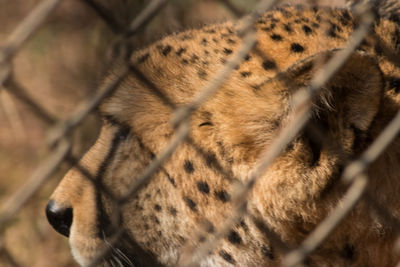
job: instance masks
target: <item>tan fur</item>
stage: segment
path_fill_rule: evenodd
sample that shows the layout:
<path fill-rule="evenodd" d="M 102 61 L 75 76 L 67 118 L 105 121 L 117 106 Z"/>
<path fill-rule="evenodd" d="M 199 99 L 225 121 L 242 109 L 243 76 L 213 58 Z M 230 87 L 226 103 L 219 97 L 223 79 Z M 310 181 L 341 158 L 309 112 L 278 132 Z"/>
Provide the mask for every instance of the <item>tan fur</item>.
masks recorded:
<path fill-rule="evenodd" d="M 122 206 L 122 224 L 131 240 L 135 240 L 142 249 L 155 256 L 160 263 L 175 266 L 179 261 L 183 250 L 199 245 L 204 237 L 208 237 L 233 214 L 229 197 L 232 193 L 232 181 L 236 179 L 244 181 L 262 152 L 269 146 L 291 115 L 292 109 L 291 96 L 301 87 L 308 84 L 317 67 L 343 47 L 357 22 L 348 11 L 321 8 L 317 10 L 288 7 L 283 9 L 269 12 L 257 23 L 257 48 L 263 55 L 253 51 L 223 85 L 215 96 L 204 104 L 191 118 L 191 138 L 194 144 L 208 155 L 206 160 L 190 143 L 183 143 L 138 195 Z M 321 90 L 314 100 L 312 122 L 314 126 L 322 127 L 323 145 L 314 144 L 308 129 L 302 131 L 259 180 L 250 195 L 248 204 L 249 212 L 263 221 L 292 247 L 296 247 L 339 202 L 345 188 L 335 186 L 343 166 L 362 152 L 381 131 L 399 109 L 400 101 L 395 89 L 389 86 L 389 77 L 400 77 L 399 69 L 375 51 L 373 38 L 368 39 L 345 65 Z M 170 122 L 173 109 L 156 96 L 149 87 L 132 73 L 100 107 L 101 113 L 107 117 L 98 141 L 79 163 L 85 168 L 116 196 L 121 196 L 150 162 L 169 142 L 174 135 Z M 229 22 L 169 36 L 132 56 L 131 63 L 139 71 L 177 106 L 188 103 L 237 49 L 242 40 L 235 34 L 241 23 Z M 365 203 L 361 202 L 323 246 L 310 256 L 308 261 L 311 266 L 391 266 L 400 258 L 393 252 L 394 231 L 388 223 L 373 214 Z M 84 266 L 93 258 L 102 242 L 101 230 L 107 229 L 107 225 L 99 224 L 98 190 L 77 169 L 72 169 L 64 178 L 52 197 L 59 205 L 72 207 L 74 213 L 70 239 L 74 256 Z M 252 221 L 245 217 L 206 259 L 200 259 L 201 266 L 277 266 L 283 255 L 265 237 Z M 396 141 L 369 169 L 370 183 L 369 192 L 396 217 L 400 218 L 399 148 L 400 142 Z M 372 29 L 386 44 L 397 52 L 398 27 L 390 21 L 379 21 Z M 117 207 L 105 194 L 101 194 L 101 201 L 107 215 L 112 219 Z M 120 249 L 138 262 L 146 262 L 131 249 L 120 242 Z M 130 128 L 127 136 L 117 137 L 123 127 Z M 111 73 L 105 82 L 112 80 L 115 74 Z M 99 167 L 106 166 L 99 175 Z"/>

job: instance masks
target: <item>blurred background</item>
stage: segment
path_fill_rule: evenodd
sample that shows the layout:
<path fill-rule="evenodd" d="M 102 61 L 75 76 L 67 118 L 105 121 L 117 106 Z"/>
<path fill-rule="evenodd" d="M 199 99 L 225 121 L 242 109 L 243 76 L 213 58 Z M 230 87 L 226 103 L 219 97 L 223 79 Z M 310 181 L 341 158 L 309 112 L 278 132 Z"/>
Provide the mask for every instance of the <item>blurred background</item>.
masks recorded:
<path fill-rule="evenodd" d="M 110 48 L 117 38 L 92 8 L 84 0 L 64 0 L 51 14 L 42 26 L 24 46 L 17 53 L 13 60 L 13 70 L 15 79 L 27 94 L 58 120 L 66 119 L 81 102 L 93 94 L 102 78 L 110 58 Z M 0 266 L 33 266 L 37 267 L 58 266 L 77 266 L 70 254 L 67 239 L 54 231 L 47 223 L 44 210 L 50 195 L 70 166 L 64 165 L 45 184 L 13 219 L 10 223 L 0 229 Z M 0 88 L 0 211 L 3 203 L 24 184 L 35 169 L 51 152 L 47 140 L 47 132 L 51 127 L 39 118 L 11 92 Z M 136 34 L 133 41 L 135 50 L 172 32 L 235 18 L 234 12 L 225 5 L 227 1 L 199 0 L 170 0 L 145 28 Z M 0 48 L 9 35 L 41 0 L 0 0 Z M 127 25 L 151 1 L 145 0 L 96 0 L 118 19 L 118 24 Z M 95 140 L 100 124 L 96 115 L 92 113 L 72 135 L 74 146 L 72 152 L 79 157 Z M 230 3 L 243 12 L 250 12 L 258 1 L 254 0 L 231 0 Z M 321 5 L 344 5 L 344 0 L 327 1 L 317 1 Z M 300 3 L 305 1 L 284 1 Z"/>

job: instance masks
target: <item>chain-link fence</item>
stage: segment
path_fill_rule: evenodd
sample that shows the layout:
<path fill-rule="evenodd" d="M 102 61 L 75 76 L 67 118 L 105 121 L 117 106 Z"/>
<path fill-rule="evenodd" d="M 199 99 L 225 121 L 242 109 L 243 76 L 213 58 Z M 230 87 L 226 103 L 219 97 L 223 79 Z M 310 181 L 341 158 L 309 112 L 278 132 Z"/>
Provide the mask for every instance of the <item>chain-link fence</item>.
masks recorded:
<path fill-rule="evenodd" d="M 4 198 L 0 215 L 0 258 L 5 265 L 19 266 L 19 259 L 9 251 L 2 236 L 8 229 L 17 215 L 42 188 L 46 185 L 62 164 L 75 165 L 97 188 L 112 198 L 116 205 L 122 205 L 128 199 L 138 194 L 174 152 L 181 143 L 185 142 L 206 158 L 207 154 L 190 138 L 190 118 L 205 102 L 216 94 L 223 83 L 252 50 L 263 58 L 263 52 L 255 49 L 256 41 L 253 25 L 264 13 L 274 7 L 280 1 L 262 0 L 255 5 L 253 12 L 248 13 L 234 1 L 224 0 L 219 2 L 232 16 L 243 17 L 243 22 L 238 34 L 242 41 L 240 46 L 221 69 L 211 77 L 207 83 L 187 105 L 176 108 L 162 91 L 129 62 L 133 50 L 132 39 L 144 29 L 160 11 L 167 8 L 167 0 L 153 0 L 148 2 L 140 13 L 129 23 L 123 23 L 99 1 L 82 0 L 88 9 L 92 9 L 106 24 L 115 37 L 110 49 L 108 62 L 116 61 L 125 62 L 119 70 L 115 79 L 98 88 L 95 93 L 85 100 L 65 119 L 59 119 L 50 114 L 43 105 L 28 94 L 14 74 L 13 63 L 23 47 L 31 37 L 38 33 L 43 22 L 55 11 L 61 0 L 41 0 L 35 7 L 2 42 L 0 52 L 0 88 L 28 107 L 31 112 L 46 124 L 51 126 L 47 132 L 48 142 L 51 152 L 37 167 L 23 185 L 20 186 Z M 374 10 L 368 2 L 355 6 L 353 11 L 359 22 L 344 47 L 332 56 L 328 62 L 315 73 L 308 86 L 293 96 L 293 116 L 276 138 L 261 155 L 245 182 L 237 182 L 236 190 L 232 193 L 231 198 L 234 208 L 233 216 L 214 232 L 211 238 L 202 243 L 198 247 L 189 249 L 181 257 L 180 264 L 184 266 L 196 266 L 196 260 L 206 257 L 218 244 L 220 240 L 229 234 L 230 229 L 244 216 L 248 216 L 274 245 L 286 255 L 281 263 L 286 266 L 293 266 L 301 263 L 326 240 L 329 235 L 346 217 L 360 201 L 367 203 L 372 211 L 391 225 L 393 229 L 399 229 L 399 223 L 395 217 L 366 192 L 368 177 L 366 170 L 371 163 L 384 152 L 400 131 L 400 115 L 396 116 L 386 128 L 356 160 L 350 162 L 344 169 L 339 182 L 347 187 L 340 203 L 301 243 L 299 247 L 290 247 L 265 223 L 246 209 L 247 197 L 259 178 L 307 123 L 310 117 L 311 99 L 330 78 L 344 65 L 346 61 L 362 43 L 375 19 Z M 93 178 L 88 171 L 77 163 L 77 157 L 71 154 L 72 134 L 90 114 L 94 113 L 101 101 L 112 93 L 128 75 L 134 75 L 167 105 L 175 109 L 171 120 L 175 130 L 175 135 L 168 145 L 154 159 L 139 176 L 134 184 L 130 185 L 128 193 L 117 198 L 100 182 Z M 399 61 L 399 56 L 382 42 L 379 37 L 374 36 L 376 44 L 380 44 L 381 52 L 396 65 Z M 95 265 L 109 252 L 110 246 L 105 246 L 91 265 Z M 221 165 L 216 162 L 217 170 L 225 177 L 231 178 Z M 122 230 L 113 234 L 109 241 L 118 243 Z M 112 216 L 119 219 L 121 211 L 117 209 Z M 2 179 L 7 179 L 7 174 L 1 174 Z M 110 220 L 118 224 L 118 219 Z"/>

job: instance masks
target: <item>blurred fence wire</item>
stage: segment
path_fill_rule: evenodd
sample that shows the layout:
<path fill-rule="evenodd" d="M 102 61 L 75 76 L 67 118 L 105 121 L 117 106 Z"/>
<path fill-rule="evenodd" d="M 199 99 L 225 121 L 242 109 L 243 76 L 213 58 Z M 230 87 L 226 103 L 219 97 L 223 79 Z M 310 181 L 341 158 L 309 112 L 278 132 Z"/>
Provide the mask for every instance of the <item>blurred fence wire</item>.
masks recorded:
<path fill-rule="evenodd" d="M 165 5 L 167 0 L 151 0 L 140 14 L 127 25 L 120 25 L 110 11 L 95 0 L 81 0 L 98 14 L 116 35 L 116 41 L 113 45 L 114 56 L 126 63 L 113 81 L 98 89 L 95 95 L 81 103 L 67 119 L 60 120 L 47 112 L 43 106 L 28 95 L 13 74 L 13 59 L 30 37 L 36 33 L 46 18 L 51 14 L 62 0 L 42 0 L 19 24 L 7 38 L 0 50 L 0 90 L 6 90 L 30 108 L 32 112 L 51 127 L 48 133 L 48 142 L 52 152 L 36 169 L 25 183 L 3 203 L 0 215 L 0 230 L 7 228 L 8 224 L 32 197 L 47 181 L 63 162 L 73 164 L 77 162 L 70 153 L 71 141 L 70 135 L 99 104 L 106 97 L 113 92 L 127 75 L 133 74 L 150 88 L 175 110 L 171 120 L 176 130 L 175 137 L 147 167 L 124 196 L 116 198 L 101 185 L 97 185 L 114 199 L 117 207 L 123 205 L 130 197 L 135 196 L 183 141 L 196 148 L 199 153 L 205 155 L 189 136 L 190 131 L 189 120 L 192 114 L 208 99 L 213 97 L 233 70 L 239 66 L 249 52 L 254 49 L 256 42 L 253 25 L 264 12 L 271 9 L 279 0 L 261 0 L 252 13 L 244 17 L 244 24 L 238 35 L 243 39 L 241 45 L 228 61 L 197 94 L 189 104 L 178 108 L 173 106 L 166 96 L 161 95 L 160 90 L 146 79 L 146 73 L 141 73 L 128 63 L 132 51 L 128 40 L 146 26 Z M 340 205 L 311 232 L 298 248 L 289 247 L 266 225 L 246 210 L 247 197 L 258 179 L 287 145 L 305 125 L 309 119 L 311 98 L 348 59 L 365 38 L 375 18 L 368 1 L 357 6 L 353 9 L 360 21 L 344 48 L 333 56 L 313 77 L 309 86 L 294 95 L 294 116 L 291 121 L 263 154 L 251 172 L 246 183 L 237 182 L 238 186 L 232 197 L 235 209 L 234 216 L 217 229 L 211 238 L 196 248 L 189 249 L 181 258 L 180 266 L 196 266 L 196 261 L 206 256 L 229 231 L 240 218 L 247 214 L 268 238 L 278 248 L 286 255 L 283 261 L 283 266 L 294 266 L 300 263 L 323 242 L 361 199 L 365 201 L 383 218 L 393 224 L 393 229 L 399 229 L 399 223 L 369 195 L 365 193 L 368 182 L 368 177 L 365 171 L 369 164 L 375 160 L 398 134 L 400 130 L 400 115 L 396 116 L 383 132 L 359 158 L 348 164 L 343 173 L 341 181 L 349 186 Z M 12 266 L 18 266 L 18 262 L 7 250 L 0 234 L 0 257 Z M 219 2 L 237 16 L 242 16 L 246 13 L 229 0 L 224 0 Z M 92 262 L 92 266 L 96 265 L 109 250 L 109 245 L 101 251 L 96 259 Z M 89 179 L 94 180 L 84 168 L 76 167 Z M 121 232 L 117 232 L 109 242 L 118 242 Z M 387 47 L 384 52 L 388 55 L 395 54 Z M 118 218 L 119 208 L 113 217 Z M 218 168 L 223 173 L 227 172 L 222 168 Z M 397 61 L 398 57 L 389 57 Z"/>

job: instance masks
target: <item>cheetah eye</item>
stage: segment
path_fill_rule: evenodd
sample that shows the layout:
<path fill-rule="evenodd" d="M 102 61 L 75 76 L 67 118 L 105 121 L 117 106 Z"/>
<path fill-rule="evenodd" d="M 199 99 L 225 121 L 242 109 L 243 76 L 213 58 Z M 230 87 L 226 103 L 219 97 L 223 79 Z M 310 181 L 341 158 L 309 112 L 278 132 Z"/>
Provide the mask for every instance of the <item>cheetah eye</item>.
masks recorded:
<path fill-rule="evenodd" d="M 100 115 L 102 120 L 103 124 L 104 125 L 119 126 L 120 124 L 113 116 L 109 115 L 106 115 L 102 114 Z"/>
<path fill-rule="evenodd" d="M 120 128 L 118 132 L 117 131 L 117 136 L 120 141 L 126 140 L 130 133 L 130 128 L 126 126 L 120 126 Z"/>
<path fill-rule="evenodd" d="M 101 114 L 102 122 L 103 120 L 103 125 L 107 126 L 106 125 L 114 127 L 118 127 L 118 130 L 116 134 L 115 135 L 115 139 L 122 141 L 126 139 L 130 133 L 130 127 L 120 122 L 112 116 L 111 115 L 107 115 Z"/>

